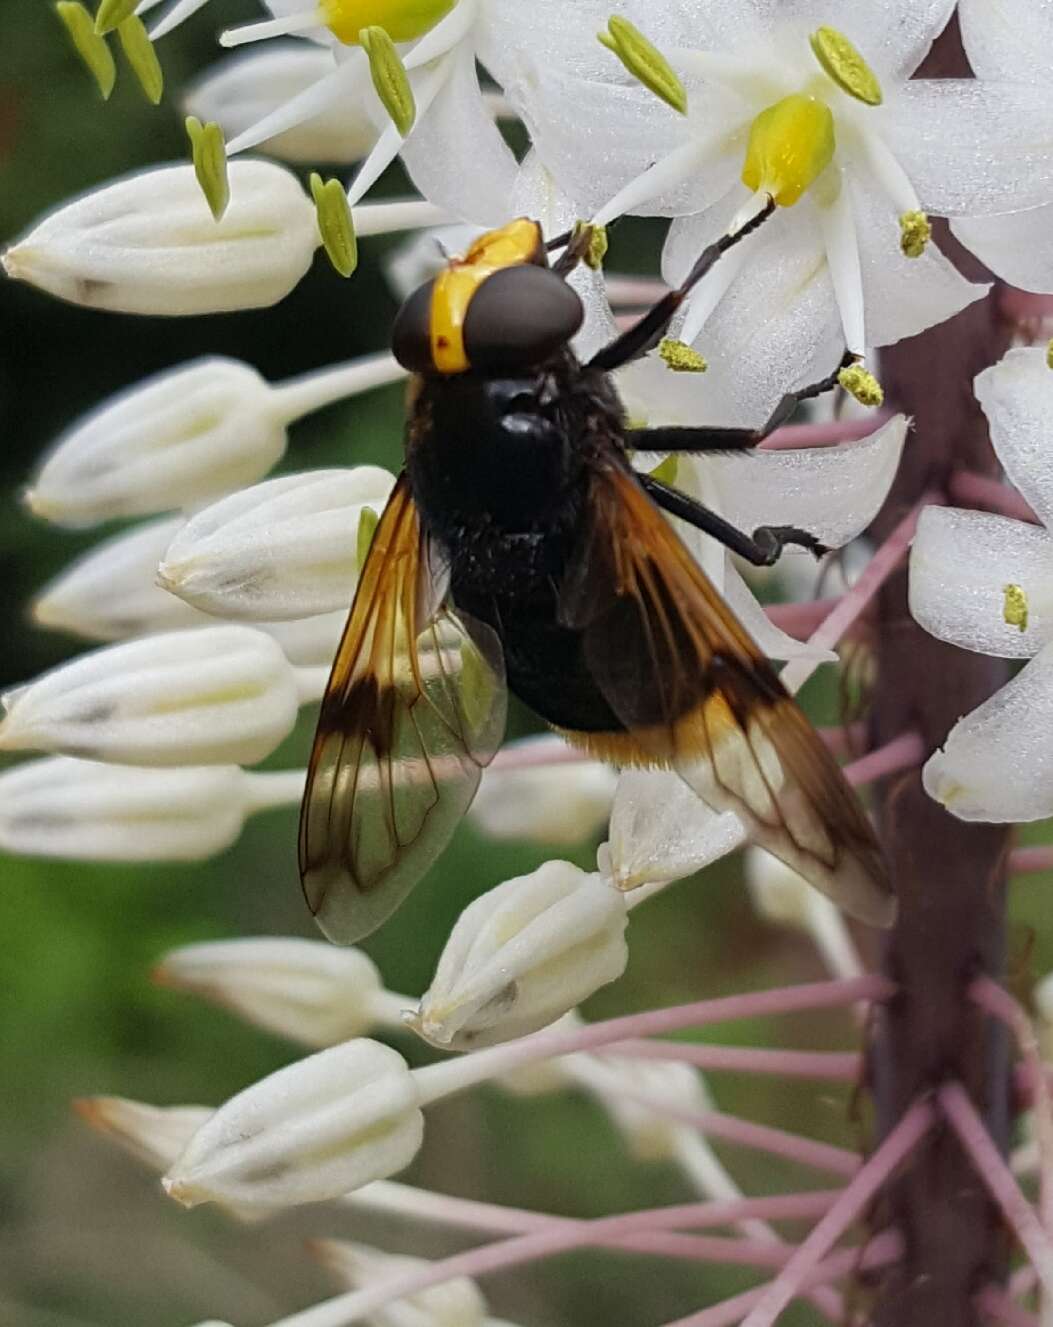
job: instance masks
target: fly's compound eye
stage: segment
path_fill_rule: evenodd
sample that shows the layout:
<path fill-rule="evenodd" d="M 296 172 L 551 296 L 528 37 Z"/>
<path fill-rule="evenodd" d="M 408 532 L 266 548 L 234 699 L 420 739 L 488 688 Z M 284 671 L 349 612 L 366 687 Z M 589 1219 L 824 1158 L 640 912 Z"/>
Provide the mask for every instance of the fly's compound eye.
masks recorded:
<path fill-rule="evenodd" d="M 433 292 L 435 283 L 433 278 L 413 292 L 403 303 L 396 317 L 392 331 L 392 351 L 397 361 L 409 371 L 420 373 L 435 372 L 431 341 L 431 311 Z"/>
<path fill-rule="evenodd" d="M 559 275 L 548 269 L 530 264 L 523 264 L 497 271 L 487 278 L 474 293 L 468 306 L 464 324 L 464 349 L 471 368 L 488 372 L 512 370 L 540 362 L 567 343 L 580 327 L 584 317 L 584 310 L 578 295 Z"/>

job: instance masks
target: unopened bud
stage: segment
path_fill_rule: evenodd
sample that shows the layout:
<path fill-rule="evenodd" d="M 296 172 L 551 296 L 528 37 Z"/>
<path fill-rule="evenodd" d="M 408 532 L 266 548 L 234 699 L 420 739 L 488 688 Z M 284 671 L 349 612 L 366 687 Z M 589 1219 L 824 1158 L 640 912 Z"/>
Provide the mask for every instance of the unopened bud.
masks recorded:
<path fill-rule="evenodd" d="M 110 765 L 63 756 L 21 763 L 0 773 L 0 847 L 7 852 L 72 860 L 141 862 L 204 860 L 226 850 L 239 836 L 249 809 L 247 781 L 252 777 L 236 766 L 159 769 Z"/>
<path fill-rule="evenodd" d="M 25 498 L 32 513 L 65 526 L 82 526 L 116 518 L 166 511 L 195 505 L 258 480 L 283 456 L 287 442 L 286 428 L 269 386 L 254 369 L 236 360 L 212 356 L 158 374 L 108 400 L 60 437 L 40 468 Z"/>
<path fill-rule="evenodd" d="M 110 1138 L 151 1170 L 163 1171 L 182 1153 L 190 1139 L 212 1114 L 211 1108 L 200 1106 L 160 1107 L 123 1098 L 101 1096 L 75 1099 L 73 1106 L 79 1116 L 94 1129 Z"/>
<path fill-rule="evenodd" d="M 604 985 L 621 976 L 627 962 L 625 902 L 622 896 L 597 874 L 587 874 L 569 863 L 553 860 L 529 875 L 510 880 L 476 899 L 459 917 L 445 947 L 432 982 L 411 1025 L 424 1039 L 444 1048 L 463 1050 L 509 1040 L 547 1026 Z"/>
<path fill-rule="evenodd" d="M 485 772 L 469 814 L 474 823 L 489 836 L 502 839 L 528 838 L 555 844 L 576 844 L 587 838 L 600 828 L 608 816 L 617 781 L 617 773 L 601 763 L 582 763 L 518 769 L 490 769 Z"/>
<path fill-rule="evenodd" d="M 275 642 L 261 632 L 239 626 L 221 626 L 156 635 L 91 651 L 1 698 L 7 712 L 0 726 L 0 749 L 48 751 L 128 764 L 169 766 L 254 763 L 272 752 L 294 727 L 300 696 L 297 675 Z"/>
<path fill-rule="evenodd" d="M 465 1276 L 442 1282 L 384 1306 L 369 1315 L 376 1327 L 484 1327 L 487 1321 L 487 1303 L 473 1280 Z M 342 1240 L 314 1240 L 309 1245 L 310 1251 L 333 1275 L 344 1288 L 352 1290 L 418 1272 L 428 1266 L 427 1260 L 414 1257 L 392 1255 L 369 1246 Z"/>
<path fill-rule="evenodd" d="M 32 617 L 40 625 L 98 641 L 111 641 L 198 625 L 215 625 L 215 621 L 156 585 L 157 566 L 183 520 L 164 517 L 103 542 L 75 562 L 42 590 L 32 603 Z"/>
<path fill-rule="evenodd" d="M 206 612 L 236 620 L 282 621 L 348 609 L 359 573 L 358 532 L 364 510 L 382 510 L 395 481 L 391 474 L 376 466 L 362 466 L 351 469 L 315 471 L 280 477 L 234 493 L 194 515 L 173 539 L 159 567 L 160 582 L 167 590 Z"/>
<path fill-rule="evenodd" d="M 292 173 L 269 161 L 232 161 L 229 170 L 231 202 L 219 223 L 214 220 L 190 165 L 165 166 L 127 177 L 82 196 L 47 217 L 2 256 L 8 275 L 84 307 L 153 315 L 192 315 L 271 306 L 286 296 L 306 273 L 318 243 L 314 209 Z"/>
<path fill-rule="evenodd" d="M 168 1194 L 188 1207 L 209 1201 L 268 1207 L 334 1199 L 373 1180 L 387 1178 L 408 1165 L 419 1149 L 424 1132 L 416 1084 L 403 1058 L 391 1048 L 370 1040 L 355 1040 L 310 1056 L 263 1079 L 221 1106 L 192 1138 L 163 1181 Z"/>
<path fill-rule="evenodd" d="M 362 952 L 351 948 L 338 948 L 320 940 L 256 937 L 196 944 L 169 952 L 154 971 L 155 980 L 165 986 L 198 994 L 283 1037 L 318 1049 L 368 1033 L 377 1022 L 390 1019 L 390 1009 L 376 965 Z"/>

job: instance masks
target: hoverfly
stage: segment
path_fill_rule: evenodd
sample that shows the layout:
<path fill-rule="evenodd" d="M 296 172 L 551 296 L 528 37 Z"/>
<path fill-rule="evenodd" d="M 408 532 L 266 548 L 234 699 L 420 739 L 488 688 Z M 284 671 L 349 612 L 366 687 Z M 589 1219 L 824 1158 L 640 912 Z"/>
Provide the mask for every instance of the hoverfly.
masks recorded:
<path fill-rule="evenodd" d="M 523 218 L 485 234 L 404 302 L 393 327 L 393 354 L 412 373 L 403 469 L 376 528 L 321 708 L 301 814 L 300 865 L 306 899 L 329 938 L 348 944 L 371 932 L 396 908 L 450 839 L 503 735 L 506 686 L 569 741 L 614 764 L 675 767 L 714 809 L 736 811 L 752 836 L 856 916 L 873 924 L 890 925 L 895 908 L 881 853 L 862 809 L 823 743 L 661 513 L 683 518 L 757 564 L 771 565 L 787 543 L 822 552 L 812 535 L 790 527 L 763 527 L 747 536 L 683 493 L 632 468 L 630 452 L 698 452 L 751 448 L 792 413 L 800 400 L 833 388 L 837 375 L 784 398 L 763 428 L 629 428 L 609 373 L 655 345 L 689 291 L 728 247 L 771 214 L 771 202 L 753 221 L 705 250 L 684 282 L 584 364 L 568 345 L 583 320 L 583 306 L 566 278 L 586 252 L 586 227 L 549 244 L 564 251 L 551 267 L 539 224 Z"/>

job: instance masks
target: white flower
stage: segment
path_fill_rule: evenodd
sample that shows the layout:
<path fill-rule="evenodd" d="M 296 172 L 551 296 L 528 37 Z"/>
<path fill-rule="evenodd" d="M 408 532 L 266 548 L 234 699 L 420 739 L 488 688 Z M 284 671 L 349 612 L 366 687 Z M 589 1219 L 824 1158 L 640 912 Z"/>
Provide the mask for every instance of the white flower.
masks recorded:
<path fill-rule="evenodd" d="M 212 67 L 185 92 L 184 107 L 187 113 L 219 124 L 228 141 L 332 72 L 335 66 L 331 50 L 302 42 L 283 42 L 224 58 Z M 365 156 L 381 132 L 367 112 L 364 98 L 341 92 L 319 114 L 259 145 L 267 154 L 289 162 L 315 165 L 320 162 L 349 164 Z"/>
<path fill-rule="evenodd" d="M 485 773 L 468 815 L 479 829 L 491 837 L 502 839 L 531 838 L 554 844 L 574 844 L 586 839 L 602 825 L 608 815 L 617 780 L 616 772 L 599 762 L 581 762 L 520 769 L 489 768 Z"/>
<path fill-rule="evenodd" d="M 208 613 L 235 620 L 268 621 L 302 618 L 349 608 L 360 568 L 359 555 L 369 547 L 359 534 L 364 507 L 378 517 L 395 482 L 392 474 L 376 466 L 362 466 L 351 469 L 312 471 L 273 479 L 232 494 L 192 516 L 172 540 L 158 570 L 160 582 L 168 591 Z"/>
<path fill-rule="evenodd" d="M 181 519 L 164 518 L 146 523 L 107 540 L 76 560 L 36 596 L 32 603 L 32 616 L 38 624 L 98 641 L 118 640 L 154 632 L 213 623 L 215 621 L 156 585 L 157 564 L 182 523 Z"/>
<path fill-rule="evenodd" d="M 1022 821 L 1053 815 L 1053 605 L 1050 588 L 1053 571 L 1053 468 L 1050 461 L 1049 422 L 1053 415 L 1053 378 L 1042 348 L 1010 349 L 1001 362 L 975 378 L 976 395 L 989 421 L 992 444 L 1005 471 L 1044 523 L 1041 527 L 982 512 L 926 509 L 919 524 L 910 562 L 910 604 L 913 615 L 927 631 L 959 647 L 1001 657 L 1034 657 L 1010 683 L 957 723 L 922 771 L 926 790 L 956 816 L 967 820 Z"/>
<path fill-rule="evenodd" d="M 306 686 L 273 640 L 260 632 L 242 626 L 219 626 L 157 635 L 89 652 L 3 697 L 6 714 L 0 726 L 0 748 L 7 750 L 41 750 L 129 764 L 182 765 L 254 763 L 269 754 L 292 730 Z"/>
<path fill-rule="evenodd" d="M 509 880 L 476 899 L 461 914 L 445 946 L 431 985 L 410 1024 L 423 1038 L 445 1049 L 463 1050 L 505 1041 L 545 1027 L 623 972 L 628 958 L 625 940 L 626 912 L 623 896 L 597 874 L 587 874 L 567 862 L 552 861 L 528 875 Z"/>
<path fill-rule="evenodd" d="M 518 80 L 504 80 L 505 90 L 532 130 L 535 148 L 565 190 L 605 221 L 627 210 L 674 216 L 663 263 L 667 280 L 679 281 L 705 245 L 748 216 L 752 192 L 772 193 L 783 206 L 761 229 L 725 257 L 698 287 L 679 335 L 693 343 L 704 329 L 710 381 L 731 406 L 726 423 L 757 423 L 789 384 L 813 381 L 829 371 L 846 343 L 856 353 L 906 337 L 948 317 L 984 293 L 985 287 L 967 284 L 931 244 L 924 248 L 925 214 L 968 216 L 1021 211 L 1053 198 L 1053 107 L 1044 89 L 1017 84 L 908 79 L 948 17 L 952 0 L 892 0 L 869 8 L 849 0 L 803 0 L 792 7 L 748 4 L 631 5 L 622 8 L 668 58 L 688 89 L 686 117 L 626 79 L 612 54 L 603 78 L 523 55 Z M 861 53 L 868 78 L 855 79 L 841 43 L 846 39 Z M 808 40 L 814 33 L 825 59 L 821 62 Z"/>
<path fill-rule="evenodd" d="M 112 765 L 63 757 L 24 762 L 0 773 L 0 846 L 6 852 L 69 859 L 112 861 L 143 861 L 202 860 L 222 852 L 236 840 L 252 807 L 253 777 L 235 766 L 158 769 Z"/>
<path fill-rule="evenodd" d="M 76 1099 L 73 1104 L 78 1114 L 93 1128 L 110 1137 L 129 1153 L 152 1170 L 163 1171 L 178 1157 L 194 1134 L 212 1114 L 211 1108 L 198 1106 L 159 1107 L 123 1098 L 102 1096 Z"/>
<path fill-rule="evenodd" d="M 164 985 L 202 995 L 246 1018 L 249 1022 L 297 1042 L 319 1049 L 369 1032 L 378 1023 L 400 1023 L 399 1010 L 410 1002 L 384 991 L 379 972 L 369 957 L 357 949 L 336 947 L 322 941 L 291 938 L 254 937 L 245 939 L 199 943 L 168 952 L 153 973 L 156 980 Z"/>
<path fill-rule="evenodd" d="M 211 356 L 160 372 L 109 399 L 61 435 L 48 453 L 25 497 L 32 513 L 65 526 L 84 526 L 116 518 L 196 506 L 261 479 L 286 452 L 288 424 L 333 402 L 403 378 L 406 374 L 389 353 L 382 353 L 335 365 L 279 384 L 268 384 L 251 366 L 232 359 Z"/>
<path fill-rule="evenodd" d="M 220 221 L 215 221 L 189 164 L 158 168 L 132 175 L 90 192 L 52 213 L 3 255 L 3 264 L 10 277 L 24 280 L 59 297 L 88 307 L 143 314 L 190 315 L 269 306 L 284 298 L 307 272 L 319 241 L 314 207 L 292 173 L 275 164 L 259 161 L 233 162 L 229 168 L 230 204 Z"/>
<path fill-rule="evenodd" d="M 372 1313 L 369 1320 L 376 1327 L 488 1327 L 487 1304 L 474 1281 L 465 1276 L 451 1279 L 396 1301 Z M 425 1259 L 393 1255 L 372 1247 L 344 1240 L 314 1240 L 310 1246 L 311 1251 L 347 1290 L 351 1290 L 419 1271 L 428 1265 Z"/>
<path fill-rule="evenodd" d="M 266 1207 L 336 1198 L 371 1181 L 388 1177 L 408 1165 L 420 1147 L 424 1130 L 416 1083 L 401 1055 L 378 1042 L 359 1039 L 320 1052 L 272 1074 L 225 1103 L 196 1132 L 163 1181 L 168 1194 L 188 1207 L 210 1200 Z"/>

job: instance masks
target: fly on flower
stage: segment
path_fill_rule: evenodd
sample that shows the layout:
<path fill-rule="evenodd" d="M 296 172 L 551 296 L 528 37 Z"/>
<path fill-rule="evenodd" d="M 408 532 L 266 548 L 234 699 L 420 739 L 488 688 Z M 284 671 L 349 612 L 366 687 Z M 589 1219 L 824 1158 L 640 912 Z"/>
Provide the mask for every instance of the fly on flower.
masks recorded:
<path fill-rule="evenodd" d="M 758 565 L 770 565 L 788 543 L 822 553 L 814 536 L 793 527 L 762 527 L 747 535 L 677 489 L 633 469 L 630 453 L 749 450 L 789 417 L 802 399 L 833 388 L 851 356 L 828 379 L 786 396 L 762 428 L 631 428 L 608 374 L 654 347 L 690 291 L 726 250 L 773 213 L 771 199 L 751 220 L 704 250 L 683 284 L 584 364 L 569 347 L 584 312 L 566 278 L 591 247 L 587 226 L 546 246 L 537 223 L 522 218 L 487 234 L 405 301 L 393 327 L 394 356 L 412 372 L 405 466 L 377 526 L 323 702 L 301 815 L 300 864 L 308 904 L 331 939 L 350 943 L 374 929 L 395 909 L 450 839 L 503 735 L 506 685 L 571 742 L 616 765 L 673 766 L 714 809 L 735 811 L 752 836 L 854 915 L 873 924 L 889 925 L 895 907 L 881 854 L 862 809 L 818 736 L 661 513 L 684 519 Z M 552 267 L 546 250 L 563 247 Z"/>

